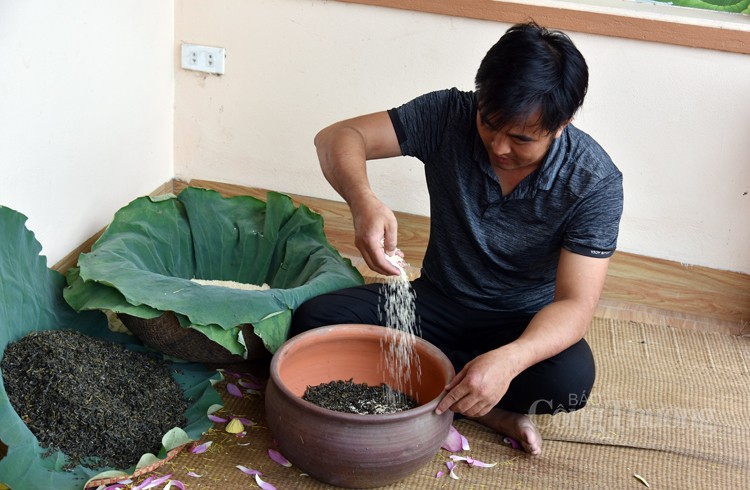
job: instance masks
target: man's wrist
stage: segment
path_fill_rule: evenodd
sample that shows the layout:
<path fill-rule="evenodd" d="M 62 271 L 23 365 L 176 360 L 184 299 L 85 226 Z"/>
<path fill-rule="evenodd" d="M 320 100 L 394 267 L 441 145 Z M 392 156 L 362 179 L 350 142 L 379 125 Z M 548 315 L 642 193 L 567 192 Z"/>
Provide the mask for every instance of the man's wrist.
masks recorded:
<path fill-rule="evenodd" d="M 517 376 L 522 372 L 536 363 L 535 357 L 530 345 L 522 340 L 518 339 L 510 343 L 500 347 L 497 350 L 500 355 L 500 361 L 506 364 L 511 370 L 513 377 Z"/>

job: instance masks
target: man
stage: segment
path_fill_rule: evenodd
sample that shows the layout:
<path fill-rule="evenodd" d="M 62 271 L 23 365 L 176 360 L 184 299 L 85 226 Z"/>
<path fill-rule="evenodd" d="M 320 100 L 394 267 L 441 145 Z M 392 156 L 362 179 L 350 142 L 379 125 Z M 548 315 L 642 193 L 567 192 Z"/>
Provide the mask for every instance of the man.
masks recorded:
<path fill-rule="evenodd" d="M 366 161 L 402 155 L 414 156 L 423 162 L 430 199 L 431 232 L 420 278 L 412 282 L 416 297 L 416 310 L 422 337 L 444 350 L 458 371 L 436 411 L 452 410 L 518 441 L 529 454 L 541 454 L 542 437 L 527 414 L 577 410 L 585 405 L 594 381 L 595 368 L 591 350 L 583 338 L 588 329 L 604 283 L 610 257 L 615 250 L 622 207 L 622 176 L 603 149 L 589 136 L 569 123 L 586 95 L 589 71 L 581 54 L 566 35 L 531 23 L 512 26 L 488 52 L 477 71 L 474 93 L 454 89 L 428 93 L 394 109 L 339 122 L 320 131 L 315 140 L 321 167 L 328 181 L 347 202 L 354 218 L 355 242 L 370 269 L 392 276 L 400 272 L 385 258 L 397 248 L 397 221 L 392 211 L 371 191 L 366 174 Z M 365 285 L 313 298 L 295 312 L 291 335 L 322 325 L 342 323 L 378 323 L 379 285 Z"/>

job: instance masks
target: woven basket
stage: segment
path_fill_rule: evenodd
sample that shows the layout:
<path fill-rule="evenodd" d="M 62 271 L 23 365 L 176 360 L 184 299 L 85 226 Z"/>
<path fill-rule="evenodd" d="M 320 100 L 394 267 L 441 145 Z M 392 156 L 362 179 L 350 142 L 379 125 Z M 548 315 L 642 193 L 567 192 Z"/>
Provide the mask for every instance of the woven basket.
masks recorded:
<path fill-rule="evenodd" d="M 176 316 L 171 312 L 165 312 L 160 316 L 153 319 L 145 319 L 125 314 L 118 315 L 123 324 L 146 345 L 164 354 L 178 358 L 186 361 L 213 364 L 230 364 L 247 361 L 261 360 L 266 358 L 270 359 L 271 355 L 264 346 L 260 338 L 254 334 L 252 324 L 241 325 L 241 331 L 245 340 L 248 354 L 247 359 L 232 353 L 197 330 L 181 326 Z"/>

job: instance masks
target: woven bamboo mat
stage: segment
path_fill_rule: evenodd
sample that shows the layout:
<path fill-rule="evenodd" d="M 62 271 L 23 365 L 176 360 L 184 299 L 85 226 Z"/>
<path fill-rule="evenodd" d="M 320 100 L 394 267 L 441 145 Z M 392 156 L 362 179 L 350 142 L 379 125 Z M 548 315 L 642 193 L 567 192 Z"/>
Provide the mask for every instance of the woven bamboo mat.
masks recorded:
<path fill-rule="evenodd" d="M 384 488 L 392 489 L 629 488 L 647 488 L 638 475 L 654 489 L 750 488 L 750 417 L 746 416 L 750 397 L 750 338 L 681 330 L 668 327 L 595 318 L 588 338 L 597 359 L 597 380 L 587 407 L 577 413 L 535 417 L 544 439 L 543 454 L 535 458 L 500 444 L 500 436 L 471 421 L 459 420 L 454 425 L 471 443 L 470 455 L 482 461 L 499 463 L 493 468 L 457 467 L 458 480 L 434 476 L 443 469 L 450 455 L 442 449 L 432 461 L 405 480 Z M 184 451 L 158 471 L 183 481 L 188 489 L 257 488 L 254 479 L 236 468 L 237 464 L 263 472 L 263 479 L 280 489 L 333 489 L 301 473 L 298 469 L 280 466 L 269 458 L 266 451 L 274 445 L 270 431 L 265 427 L 262 396 L 246 395 L 242 400 L 228 395 L 219 384 L 226 404 L 222 413 L 243 416 L 256 422 L 242 438 L 226 433 L 219 423 L 200 442 L 215 441 L 203 455 Z M 201 477 L 187 476 L 192 471 Z"/>

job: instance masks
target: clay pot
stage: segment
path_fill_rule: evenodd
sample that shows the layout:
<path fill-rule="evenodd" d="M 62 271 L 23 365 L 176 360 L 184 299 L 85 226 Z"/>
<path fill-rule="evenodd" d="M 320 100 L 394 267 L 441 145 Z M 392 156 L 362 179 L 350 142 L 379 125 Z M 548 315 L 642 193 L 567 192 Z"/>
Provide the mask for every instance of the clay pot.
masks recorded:
<path fill-rule="evenodd" d="M 395 385 L 383 368 L 381 341 L 387 332 L 385 327 L 348 324 L 323 327 L 308 331 L 289 340 L 279 348 L 272 358 L 265 399 L 266 419 L 281 453 L 301 470 L 324 483 L 347 488 L 373 488 L 396 482 L 412 474 L 432 459 L 447 437 L 454 415 L 449 411 L 438 416 L 433 412 L 444 393 L 444 387 L 455 374 L 450 361 L 438 348 L 420 338 L 416 339 L 415 349 L 421 363 L 421 383 L 417 378 L 416 367 L 412 361 L 412 374 L 405 390 L 421 405 L 416 408 L 392 414 L 364 415 L 339 412 L 323 408 L 302 399 L 306 386 L 351 379 L 356 383 Z"/>

